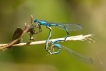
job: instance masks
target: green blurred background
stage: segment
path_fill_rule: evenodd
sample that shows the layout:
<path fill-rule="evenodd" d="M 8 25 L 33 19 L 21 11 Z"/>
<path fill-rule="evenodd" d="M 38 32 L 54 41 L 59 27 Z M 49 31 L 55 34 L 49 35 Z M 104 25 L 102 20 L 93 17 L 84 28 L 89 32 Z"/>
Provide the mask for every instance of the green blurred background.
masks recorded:
<path fill-rule="evenodd" d="M 83 35 L 90 34 L 95 34 L 97 39 L 95 41 L 97 42 L 92 44 L 92 45 L 85 41 L 70 41 L 62 43 L 61 44 L 75 51 L 83 54 L 92 58 L 93 58 L 95 64 L 91 65 L 84 64 L 78 61 L 73 58 L 63 50 L 58 54 L 57 55 L 45 56 L 48 54 L 45 50 L 44 48 L 45 44 L 32 46 L 17 47 L 12 49 L 12 51 L 8 50 L 4 51 L 5 52 L 0 51 L 0 71 L 106 71 L 105 62 L 106 64 L 106 56 L 105 58 L 106 51 L 105 53 L 106 47 L 106 37 L 105 29 L 106 31 L 106 0 L 0 0 L 0 33 L 1 31 L 0 38 L 0 43 L 6 43 L 10 42 L 12 36 L 15 29 L 18 27 L 24 28 L 24 25 L 25 21 L 28 25 L 30 22 L 30 15 L 33 15 L 35 19 L 36 18 L 41 20 L 45 20 L 53 22 L 68 23 L 79 23 L 83 26 L 83 30 L 81 31 L 74 32 L 70 32 L 72 36 L 76 35 L 85 34 Z M 34 37 L 36 41 L 40 40 L 44 40 L 47 38 L 49 30 L 45 28 L 47 27 L 42 27 L 43 30 L 42 33 L 40 33 L 34 36 Z M 52 39 L 53 38 L 65 37 L 66 34 L 65 31 L 53 27 Z M 23 37 L 24 41 L 22 42 L 26 42 L 29 41 L 29 35 L 27 34 Z M 103 64 L 103 65 L 100 64 L 100 60 L 102 60 Z"/>

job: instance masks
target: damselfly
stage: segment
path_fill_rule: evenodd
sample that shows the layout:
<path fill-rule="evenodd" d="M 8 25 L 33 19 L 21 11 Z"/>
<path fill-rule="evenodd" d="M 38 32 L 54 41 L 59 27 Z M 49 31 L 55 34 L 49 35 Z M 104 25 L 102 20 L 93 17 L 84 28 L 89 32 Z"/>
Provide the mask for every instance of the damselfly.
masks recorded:
<path fill-rule="evenodd" d="M 46 51 L 50 54 L 52 54 L 50 50 L 48 48 L 48 43 L 52 33 L 52 28 L 51 27 L 53 26 L 58 27 L 65 30 L 67 34 L 65 38 L 63 38 L 65 39 L 60 41 L 65 41 L 69 35 L 69 31 L 73 31 L 82 30 L 82 26 L 79 24 L 65 24 L 55 23 L 51 23 L 43 20 L 39 20 L 35 19 L 34 22 L 35 24 L 36 22 L 36 26 L 34 26 L 39 28 L 39 32 L 41 32 L 42 31 L 41 26 L 42 25 L 47 27 L 50 31 L 48 36 L 46 40 L 46 44 L 45 47 Z"/>

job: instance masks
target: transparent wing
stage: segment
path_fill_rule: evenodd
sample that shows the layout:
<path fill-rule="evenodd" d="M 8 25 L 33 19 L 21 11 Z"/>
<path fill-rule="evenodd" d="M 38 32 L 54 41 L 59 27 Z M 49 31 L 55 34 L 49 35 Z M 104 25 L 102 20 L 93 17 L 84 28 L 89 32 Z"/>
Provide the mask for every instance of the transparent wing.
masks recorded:
<path fill-rule="evenodd" d="M 81 25 L 79 24 L 65 24 L 61 23 L 63 24 L 59 23 L 47 22 L 49 24 L 57 24 L 56 28 L 57 27 L 63 30 L 65 30 L 64 26 L 68 28 L 69 31 L 75 31 L 82 30 L 83 29 Z"/>
<path fill-rule="evenodd" d="M 82 26 L 79 24 L 59 24 L 62 25 L 68 28 L 69 31 L 75 31 L 82 30 Z M 61 26 L 57 26 L 58 28 L 63 29 L 65 28 Z"/>
<path fill-rule="evenodd" d="M 67 52 L 74 58 L 81 62 L 88 64 L 92 64 L 93 62 L 92 58 L 90 58 L 84 55 L 74 51 L 64 46 L 61 46 L 62 48 L 63 49 Z"/>

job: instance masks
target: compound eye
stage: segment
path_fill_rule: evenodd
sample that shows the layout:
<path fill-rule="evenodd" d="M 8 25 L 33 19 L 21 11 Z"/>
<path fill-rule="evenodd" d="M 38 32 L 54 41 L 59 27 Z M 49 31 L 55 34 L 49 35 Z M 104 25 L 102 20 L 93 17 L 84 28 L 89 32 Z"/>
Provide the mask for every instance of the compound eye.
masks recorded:
<path fill-rule="evenodd" d="M 37 22 L 39 20 L 35 19 L 34 22 Z"/>

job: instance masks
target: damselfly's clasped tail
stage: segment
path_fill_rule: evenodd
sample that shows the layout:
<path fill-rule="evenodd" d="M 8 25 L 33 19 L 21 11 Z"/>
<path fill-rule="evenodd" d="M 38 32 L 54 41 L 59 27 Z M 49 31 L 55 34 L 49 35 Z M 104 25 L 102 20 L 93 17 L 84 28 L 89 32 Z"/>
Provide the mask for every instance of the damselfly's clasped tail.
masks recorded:
<path fill-rule="evenodd" d="M 35 23 L 36 23 L 35 27 L 38 28 L 39 28 L 39 32 L 41 32 L 42 31 L 41 26 L 41 25 L 46 26 L 46 28 L 50 29 L 49 30 L 49 34 L 46 40 L 46 44 L 45 47 L 46 51 L 50 54 L 56 54 L 54 53 L 52 53 L 51 50 L 48 49 L 48 46 L 49 40 L 51 36 L 52 32 L 52 28 L 50 27 L 54 26 L 57 27 L 61 29 L 64 29 L 65 30 L 67 35 L 66 36 L 64 39 L 65 40 L 57 40 L 60 41 L 65 41 L 69 35 L 69 31 L 73 31 L 82 30 L 82 26 L 79 24 L 65 24 L 55 23 L 51 23 L 43 20 L 39 20 L 35 19 L 34 22 Z M 57 53 L 59 52 L 55 52 Z M 56 42 L 55 41 L 55 43 L 56 43 Z"/>
<path fill-rule="evenodd" d="M 56 54 L 60 52 L 61 49 L 65 50 L 68 54 L 69 52 L 69 56 L 70 55 L 77 60 L 84 63 L 89 64 L 93 64 L 93 62 L 92 58 L 91 58 L 79 53 L 72 50 L 67 47 L 63 46 L 57 43 L 60 41 L 56 40 L 53 40 L 55 41 L 50 41 L 52 42 L 48 44 L 52 44 L 50 46 L 52 54 Z M 55 48 L 59 49 L 55 52 L 54 49 Z"/>

